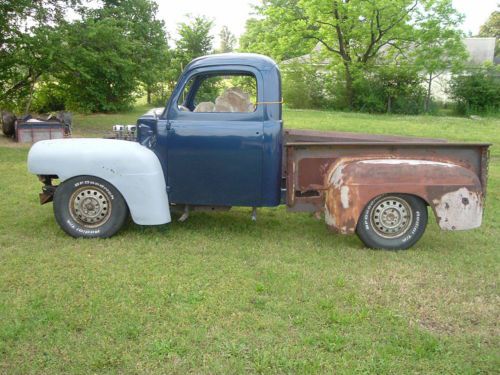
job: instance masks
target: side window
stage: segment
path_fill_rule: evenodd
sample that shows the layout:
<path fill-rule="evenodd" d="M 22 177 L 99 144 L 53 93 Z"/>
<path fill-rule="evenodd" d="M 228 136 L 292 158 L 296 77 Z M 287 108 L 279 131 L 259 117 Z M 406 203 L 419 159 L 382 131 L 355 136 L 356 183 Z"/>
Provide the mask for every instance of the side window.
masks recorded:
<path fill-rule="evenodd" d="M 242 113 L 255 111 L 257 99 L 257 84 L 255 76 L 247 74 L 211 74 L 213 75 L 196 76 L 186 85 L 184 92 L 179 99 L 179 108 L 182 110 L 187 110 L 198 113 L 217 112 L 238 112 Z M 191 92 L 193 88 L 196 92 Z"/>

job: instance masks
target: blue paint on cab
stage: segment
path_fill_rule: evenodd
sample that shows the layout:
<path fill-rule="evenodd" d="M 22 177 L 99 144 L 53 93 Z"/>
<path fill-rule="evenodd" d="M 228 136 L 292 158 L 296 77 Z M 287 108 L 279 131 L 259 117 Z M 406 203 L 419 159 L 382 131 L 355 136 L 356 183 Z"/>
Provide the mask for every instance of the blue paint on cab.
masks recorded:
<path fill-rule="evenodd" d="M 186 67 L 164 110 L 156 112 L 152 111 L 138 119 L 138 141 L 147 145 L 158 155 L 163 168 L 170 202 L 178 204 L 202 205 L 239 206 L 279 206 L 281 198 L 281 174 L 283 141 L 282 126 L 281 81 L 279 69 L 274 61 L 268 57 L 256 54 L 231 54 L 205 56 L 194 60 Z M 257 84 L 257 104 L 255 112 L 230 113 L 216 112 L 203 113 L 187 112 L 178 108 L 179 99 L 185 91 L 185 86 L 191 81 L 191 86 L 184 99 L 184 103 L 190 110 L 194 110 L 192 101 L 197 89 L 201 83 L 201 77 L 221 74 L 237 74 L 254 76 Z"/>

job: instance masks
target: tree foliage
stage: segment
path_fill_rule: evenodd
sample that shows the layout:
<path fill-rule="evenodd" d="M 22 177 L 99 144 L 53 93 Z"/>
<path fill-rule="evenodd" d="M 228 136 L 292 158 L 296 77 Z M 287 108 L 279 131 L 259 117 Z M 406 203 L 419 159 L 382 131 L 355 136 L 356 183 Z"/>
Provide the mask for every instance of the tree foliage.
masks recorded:
<path fill-rule="evenodd" d="M 484 37 L 495 37 L 496 41 L 495 56 L 498 56 L 500 53 L 500 11 L 498 10 L 493 12 L 485 23 L 480 28 L 479 35 L 477 36 Z M 500 8 L 500 5 L 497 6 Z"/>
<path fill-rule="evenodd" d="M 178 27 L 178 34 L 180 35 L 180 39 L 176 42 L 177 48 L 177 54 L 186 64 L 193 59 L 211 53 L 213 48 L 213 41 L 214 37 L 211 34 L 211 30 L 214 22 L 203 16 L 197 16 L 190 19 L 188 22 L 180 23 Z"/>
<path fill-rule="evenodd" d="M 315 66 L 307 64 L 302 64 L 295 62 L 287 65 L 283 70 L 283 97 L 286 98 L 286 105 L 291 108 L 309 109 L 310 108 L 326 108 L 334 106 L 337 98 L 335 86 L 330 84 L 336 80 L 330 74 L 318 72 Z"/>
<path fill-rule="evenodd" d="M 142 85 L 149 93 L 162 78 L 162 72 L 170 60 L 164 23 L 156 18 L 157 4 L 150 0 L 102 0 L 97 8 L 86 7 L 76 0 L 59 1 L 53 0 L 25 1 L 20 0 L 0 4 L 0 23 L 2 43 L 0 49 L 0 85 L 3 93 L 0 99 L 2 106 L 20 110 L 24 104 L 27 111 L 34 92 L 35 102 L 42 109 L 60 106 L 60 93 L 64 92 L 64 105 L 72 109 L 88 111 L 115 111 L 130 107 Z M 78 16 L 76 20 L 69 22 L 64 19 L 69 8 L 73 9 Z M 53 106 L 47 101 L 54 98 Z"/>
<path fill-rule="evenodd" d="M 66 25 L 64 29 L 65 42 L 64 61 L 66 69 L 56 75 L 67 92 L 69 108 L 90 111 L 116 111 L 126 109 L 132 105 L 138 93 L 137 87 L 142 84 L 149 90 L 160 78 L 161 67 L 167 63 L 168 47 L 163 22 L 156 19 L 157 5 L 149 0 L 105 0 L 101 8 L 88 11 L 81 20 Z"/>
<path fill-rule="evenodd" d="M 5 0 L 0 3 L 0 105 L 5 108 L 21 110 L 29 106 L 34 89 L 42 74 L 55 70 L 58 65 L 61 40 L 58 28 L 64 21 L 64 15 L 68 8 L 76 8 L 80 2 L 76 0 L 40 0 L 36 1 L 18 0 Z"/>
<path fill-rule="evenodd" d="M 432 89 L 433 82 L 445 73 L 450 72 L 456 73 L 463 69 L 468 58 L 468 54 L 462 40 L 464 35 L 458 31 L 458 27 L 462 21 L 462 16 L 453 11 L 451 1 L 443 1 L 430 8 L 427 12 L 426 17 L 419 24 L 420 28 L 417 40 L 410 56 L 415 65 L 423 74 L 427 87 L 425 106 L 427 113 L 430 109 Z"/>
<path fill-rule="evenodd" d="M 346 105 L 350 108 L 354 108 L 356 101 L 355 82 L 365 75 L 374 65 L 399 64 L 400 60 L 409 58 L 407 53 L 432 37 L 448 39 L 452 33 L 457 33 L 455 26 L 461 20 L 449 0 L 269 0 L 265 0 L 261 6 L 256 9 L 261 18 L 252 20 L 247 23 L 247 30 L 240 43 L 244 50 L 267 53 L 279 59 L 284 59 L 290 57 L 287 51 L 296 51 L 307 45 L 309 53 L 312 43 L 321 43 L 325 57 L 331 61 L 332 69 L 341 67 L 346 98 Z M 446 34 L 440 34 L 437 30 L 444 25 L 448 25 Z M 457 39 L 460 35 L 453 35 L 453 39 Z M 443 46 L 441 53 L 447 48 Z"/>
<path fill-rule="evenodd" d="M 178 24 L 178 30 L 179 38 L 176 42 L 176 48 L 171 51 L 171 56 L 169 64 L 165 65 L 164 76 L 162 83 L 158 85 L 158 89 L 155 94 L 154 104 L 163 105 L 174 88 L 178 78 L 182 71 L 190 61 L 198 57 L 213 53 L 213 37 L 212 33 L 213 21 L 203 16 L 197 16 L 195 17 L 189 16 L 188 21 Z"/>
<path fill-rule="evenodd" d="M 457 103 L 457 110 L 460 114 L 464 114 L 468 115 L 474 113 L 498 113 L 500 110 L 500 70 L 492 66 L 485 66 L 480 69 L 473 70 L 461 75 L 456 75 L 452 78 L 451 85 L 451 94 Z"/>
<path fill-rule="evenodd" d="M 247 19 L 245 32 L 240 39 L 240 51 L 260 53 L 271 57 L 278 61 L 282 61 L 303 55 L 309 53 L 316 43 L 313 39 L 305 39 L 303 33 L 303 25 L 298 21 L 304 17 L 304 11 L 300 4 L 300 0 L 264 0 L 261 6 L 255 6 L 254 10 L 259 17 Z"/>
<path fill-rule="evenodd" d="M 359 77 L 354 82 L 354 88 L 358 94 L 355 98 L 355 107 L 364 112 L 377 113 L 419 114 L 424 109 L 423 105 L 425 98 L 425 90 L 421 84 L 422 80 L 418 73 L 418 71 L 413 65 L 397 65 L 389 64 L 384 66 L 378 67 L 363 77 Z"/>
<path fill-rule="evenodd" d="M 134 91 L 138 84 L 139 73 L 134 59 L 136 43 L 121 32 L 123 25 L 119 19 L 108 17 L 97 18 L 91 17 L 81 22 L 75 23 L 68 27 L 66 34 L 67 48 L 65 52 L 65 62 L 67 69 L 57 75 L 67 94 L 69 107 L 77 110 L 94 112 L 101 111 L 116 111 L 128 108 L 135 98 Z"/>
<path fill-rule="evenodd" d="M 217 51 L 219 53 L 226 53 L 234 51 L 235 45 L 237 41 L 235 35 L 231 32 L 227 26 L 223 26 L 219 34 L 220 41 L 220 45 Z"/>

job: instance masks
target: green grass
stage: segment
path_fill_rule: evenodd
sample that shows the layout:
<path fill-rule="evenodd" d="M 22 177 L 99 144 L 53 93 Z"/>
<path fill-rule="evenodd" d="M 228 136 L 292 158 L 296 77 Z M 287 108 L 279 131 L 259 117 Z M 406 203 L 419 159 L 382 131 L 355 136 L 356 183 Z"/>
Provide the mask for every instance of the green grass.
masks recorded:
<path fill-rule="evenodd" d="M 36 198 L 41 186 L 26 170 L 27 147 L 12 147 L 5 138 L 0 145 L 0 374 L 105 373 L 411 373 L 495 373 L 500 365 L 500 345 L 498 325 L 499 298 L 498 281 L 500 258 L 498 249 L 500 197 L 499 120 L 489 119 L 478 121 L 446 117 L 401 117 L 286 110 L 285 120 L 288 127 L 442 137 L 454 140 L 494 142 L 486 213 L 483 226 L 475 231 L 450 233 L 440 231 L 432 219 L 422 240 L 411 250 L 400 252 L 366 250 L 357 238 L 330 234 L 323 223 L 306 214 L 287 214 L 284 208 L 260 210 L 257 223 L 250 221 L 250 209 L 237 209 L 224 213 L 194 213 L 186 223 L 174 222 L 166 226 L 142 228 L 131 223 L 115 237 L 107 240 L 75 240 L 65 235 L 54 222 L 51 205 L 39 206 Z M 76 116 L 76 134 L 98 136 L 115 123 L 134 123 L 137 115 L 145 111 L 144 106 L 129 114 Z"/>

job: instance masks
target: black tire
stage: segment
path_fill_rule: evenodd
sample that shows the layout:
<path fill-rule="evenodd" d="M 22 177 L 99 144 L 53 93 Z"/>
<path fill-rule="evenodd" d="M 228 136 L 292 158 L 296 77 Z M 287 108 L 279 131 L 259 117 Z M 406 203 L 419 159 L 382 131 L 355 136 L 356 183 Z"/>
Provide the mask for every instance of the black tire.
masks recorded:
<path fill-rule="evenodd" d="M 15 128 L 16 116 L 13 114 L 9 112 L 2 112 L 1 114 L 2 130 L 4 134 L 5 135 L 10 137 L 14 135 L 15 133 Z"/>
<path fill-rule="evenodd" d="M 53 207 L 56 220 L 60 227 L 68 234 L 74 237 L 97 238 L 106 238 L 112 236 L 121 229 L 128 217 L 128 207 L 124 199 L 118 190 L 112 185 L 104 180 L 97 177 L 89 176 L 78 176 L 65 181 L 59 185 L 54 194 Z"/>
<path fill-rule="evenodd" d="M 358 222 L 356 231 L 359 237 L 367 247 L 376 249 L 399 250 L 407 249 L 414 245 L 421 237 L 425 231 L 427 224 L 428 216 L 426 203 L 421 199 L 415 196 L 404 194 L 385 194 L 377 197 L 370 201 L 364 209 Z"/>

